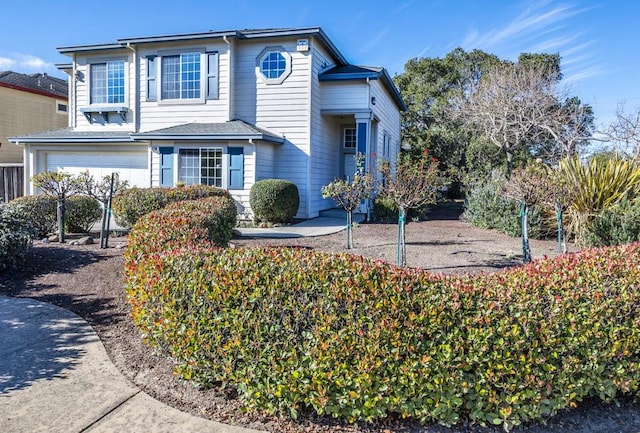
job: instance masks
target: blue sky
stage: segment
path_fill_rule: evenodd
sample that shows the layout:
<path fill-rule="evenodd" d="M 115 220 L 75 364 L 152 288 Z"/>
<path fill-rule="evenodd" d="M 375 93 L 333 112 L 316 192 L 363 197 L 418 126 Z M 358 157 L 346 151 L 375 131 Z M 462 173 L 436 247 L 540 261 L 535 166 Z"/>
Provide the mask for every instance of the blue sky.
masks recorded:
<path fill-rule="evenodd" d="M 478 48 L 497 55 L 501 58 L 515 60 L 520 52 L 560 52 L 565 82 L 571 92 L 594 107 L 598 124 L 611 121 L 618 104 L 624 103 L 627 110 L 640 107 L 640 3 L 632 0 L 573 1 L 485 0 L 402 0 L 394 1 L 326 0 L 322 1 L 184 0 L 174 3 L 159 1 L 84 2 L 61 0 L 0 0 L 3 19 L 0 28 L 0 69 L 22 72 L 43 72 L 63 76 L 53 65 L 70 61 L 56 51 L 56 47 L 113 42 L 116 38 L 249 28 L 321 26 L 351 63 L 386 67 L 392 75 L 402 72 L 406 61 L 415 57 L 442 57 L 459 45 L 467 50 Z"/>

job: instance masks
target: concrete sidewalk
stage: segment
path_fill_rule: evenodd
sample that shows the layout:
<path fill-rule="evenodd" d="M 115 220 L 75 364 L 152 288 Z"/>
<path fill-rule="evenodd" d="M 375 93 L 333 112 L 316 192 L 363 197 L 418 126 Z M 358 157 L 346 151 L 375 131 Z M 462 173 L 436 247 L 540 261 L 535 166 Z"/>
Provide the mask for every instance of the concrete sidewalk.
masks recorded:
<path fill-rule="evenodd" d="M 319 217 L 307 220 L 297 224 L 287 226 L 267 228 L 236 228 L 236 231 L 243 237 L 278 238 L 286 238 L 309 237 L 322 236 L 337 233 L 346 229 L 346 216 L 345 211 L 337 209 L 333 209 L 328 211 L 323 211 Z M 354 223 L 362 223 L 365 219 L 365 214 L 354 214 Z"/>
<path fill-rule="evenodd" d="M 142 432 L 166 433 L 181 432 L 253 433 L 258 431 L 225 425 L 183 413 L 152 398 L 131 384 L 112 364 L 100 340 L 88 323 L 71 312 L 52 305 L 28 299 L 11 298 L 0 296 L 0 432 L 58 432 L 62 433 L 99 432 L 135 433 Z"/>

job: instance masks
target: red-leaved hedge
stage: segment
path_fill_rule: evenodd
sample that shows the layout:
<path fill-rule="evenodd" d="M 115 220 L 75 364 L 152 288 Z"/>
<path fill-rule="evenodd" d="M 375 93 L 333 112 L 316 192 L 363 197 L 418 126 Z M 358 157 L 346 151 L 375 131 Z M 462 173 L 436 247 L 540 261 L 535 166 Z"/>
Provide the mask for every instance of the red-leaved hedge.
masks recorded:
<path fill-rule="evenodd" d="M 393 414 L 429 423 L 455 424 L 463 419 L 482 424 L 502 424 L 508 427 L 549 416 L 592 395 L 608 400 L 622 394 L 637 395 L 640 381 L 640 244 L 589 250 L 489 275 L 460 277 L 436 276 L 422 271 L 402 269 L 368 259 L 296 249 L 241 249 L 198 248 L 191 243 L 187 247 L 135 256 L 138 260 L 127 260 L 127 294 L 133 308 L 133 318 L 151 343 L 170 353 L 181 376 L 205 386 L 222 384 L 236 389 L 247 407 L 294 416 L 303 408 L 351 421 L 380 419 Z"/>

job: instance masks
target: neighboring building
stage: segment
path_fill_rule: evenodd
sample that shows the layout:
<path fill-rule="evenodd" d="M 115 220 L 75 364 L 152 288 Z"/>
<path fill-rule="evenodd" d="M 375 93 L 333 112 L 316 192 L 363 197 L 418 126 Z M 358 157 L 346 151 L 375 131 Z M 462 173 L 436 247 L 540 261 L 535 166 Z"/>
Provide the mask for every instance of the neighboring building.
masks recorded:
<path fill-rule="evenodd" d="M 10 71 L 0 71 L 0 200 L 7 201 L 17 195 L 22 195 L 23 186 L 23 148 L 9 142 L 8 137 L 40 131 L 63 128 L 68 125 L 68 104 L 67 81 L 44 74 L 23 74 Z"/>
<path fill-rule="evenodd" d="M 400 146 L 400 112 L 406 108 L 386 69 L 350 65 L 321 29 L 308 28 L 226 31 L 120 39 L 111 44 L 78 46 L 59 48 L 61 53 L 72 57 L 74 63 L 60 67 L 71 76 L 70 103 L 70 126 L 64 129 L 14 137 L 12 141 L 24 145 L 26 174 L 57 170 L 75 173 L 88 169 L 98 177 L 118 170 L 120 177 L 140 187 L 201 183 L 227 188 L 237 201 L 241 212 L 249 216 L 249 189 L 258 180 L 272 178 L 287 179 L 297 184 L 300 194 L 299 218 L 311 218 L 335 204 L 321 197 L 320 188 L 337 177 L 353 174 L 355 152 L 364 154 L 369 167 L 375 166 L 376 159 L 385 158 L 394 161 Z M 33 194 L 33 185 L 26 184 L 26 194 Z"/>

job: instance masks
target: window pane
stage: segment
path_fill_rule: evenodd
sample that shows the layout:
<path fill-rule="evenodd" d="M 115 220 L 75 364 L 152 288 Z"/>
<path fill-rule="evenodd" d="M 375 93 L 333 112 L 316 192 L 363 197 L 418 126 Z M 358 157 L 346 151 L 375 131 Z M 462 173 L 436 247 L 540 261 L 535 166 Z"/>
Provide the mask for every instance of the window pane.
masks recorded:
<path fill-rule="evenodd" d="M 260 65 L 261 71 L 266 78 L 271 79 L 279 78 L 283 74 L 286 69 L 286 60 L 283 55 L 279 52 L 272 51 L 266 54 L 263 58 Z"/>
<path fill-rule="evenodd" d="M 125 90 L 124 89 L 125 84 L 124 69 L 124 62 L 110 62 L 107 64 L 108 70 L 108 80 L 107 85 L 108 103 L 124 103 Z"/>
<path fill-rule="evenodd" d="M 205 185 L 222 187 L 222 149 L 201 149 L 201 183 Z"/>
<path fill-rule="evenodd" d="M 182 54 L 182 99 L 196 99 L 200 97 L 200 53 Z"/>
<path fill-rule="evenodd" d="M 187 185 L 198 184 L 200 180 L 199 171 L 199 149 L 179 149 L 179 180 L 183 182 Z"/>
<path fill-rule="evenodd" d="M 90 67 L 90 103 L 107 103 L 107 65 L 103 63 L 104 64 L 92 64 Z"/>
<path fill-rule="evenodd" d="M 355 148 L 356 146 L 356 129 L 354 128 L 346 128 L 344 131 L 344 147 L 347 148 Z"/>
<path fill-rule="evenodd" d="M 161 73 L 161 99 L 180 99 L 180 56 L 167 56 L 162 58 Z"/>

